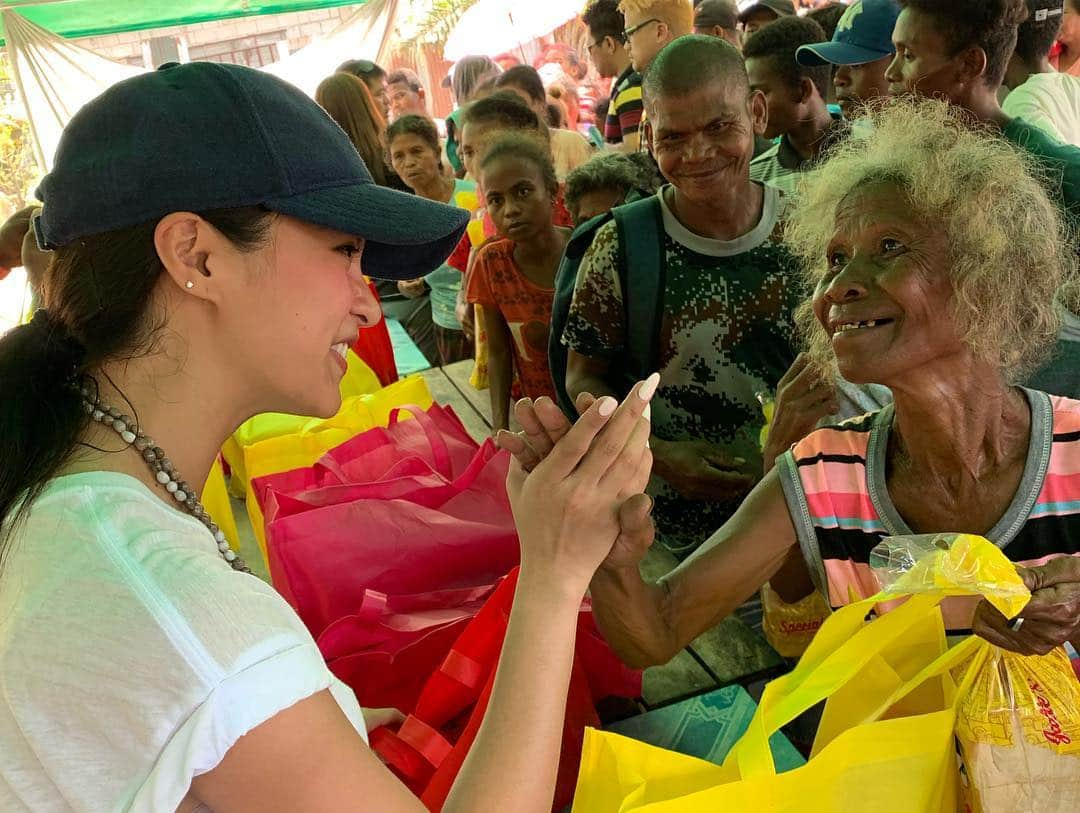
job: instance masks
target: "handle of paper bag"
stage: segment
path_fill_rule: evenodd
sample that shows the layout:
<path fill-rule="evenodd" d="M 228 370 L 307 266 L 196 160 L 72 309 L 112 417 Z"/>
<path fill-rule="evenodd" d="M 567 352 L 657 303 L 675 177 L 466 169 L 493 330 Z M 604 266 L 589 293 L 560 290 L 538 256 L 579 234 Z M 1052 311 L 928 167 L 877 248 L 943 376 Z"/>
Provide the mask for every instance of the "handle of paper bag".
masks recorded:
<path fill-rule="evenodd" d="M 795 670 L 768 685 L 746 732 L 725 762 L 737 761 L 742 778 L 775 775 L 775 768 L 768 742 L 769 737 L 783 726 L 830 696 L 852 680 L 878 654 L 889 649 L 929 613 L 938 611 L 937 607 L 945 597 L 939 594 L 921 594 L 912 596 L 900 606 L 868 624 L 864 619 L 885 596 L 879 595 L 838 609 L 822 629 L 831 628 L 828 637 L 816 638 Z M 972 653 L 971 647 L 981 642 L 977 639 L 970 639 L 940 656 L 894 694 L 898 699 Z M 822 652 L 837 638 L 844 642 L 823 657 Z M 883 714 L 896 700 L 878 709 L 877 714 Z"/>
<path fill-rule="evenodd" d="M 411 414 L 414 419 L 424 432 L 429 442 L 436 470 L 449 479 L 453 477 L 450 453 L 444 438 L 435 423 L 426 410 L 416 404 L 406 404 L 392 409 L 389 414 L 389 426 L 392 427 L 398 423 L 400 414 L 403 410 Z"/>

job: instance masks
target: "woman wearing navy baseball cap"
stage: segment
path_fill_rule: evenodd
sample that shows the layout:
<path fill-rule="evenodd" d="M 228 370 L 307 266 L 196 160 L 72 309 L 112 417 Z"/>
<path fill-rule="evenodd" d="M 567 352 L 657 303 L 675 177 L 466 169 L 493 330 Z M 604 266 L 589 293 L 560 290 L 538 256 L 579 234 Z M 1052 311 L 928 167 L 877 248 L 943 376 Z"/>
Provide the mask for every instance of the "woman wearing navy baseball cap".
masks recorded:
<path fill-rule="evenodd" d="M 361 275 L 410 280 L 439 266 L 462 235 L 468 215 L 455 208 L 377 187 L 345 134 L 306 95 L 272 76 L 233 65 L 194 63 L 146 74 L 118 84 L 80 110 L 64 132 L 52 171 L 37 190 L 44 207 L 34 223 L 39 244 L 53 252 L 43 291 L 44 309 L 0 341 L 0 809 L 44 811 L 234 811 L 423 810 L 366 746 L 365 720 L 354 695 L 330 673 L 308 631 L 277 592 L 247 572 L 197 499 L 217 451 L 236 426 L 253 414 L 270 411 L 328 416 L 337 412 L 345 349 L 381 313 Z M 619 408 L 611 398 L 594 404 L 548 459 L 529 473 L 515 462 L 507 484 L 523 544 L 521 578 L 489 711 L 446 810 L 550 810 L 578 609 L 590 578 L 617 538 L 622 500 L 639 510 L 651 462 L 643 413 L 657 381 L 651 378 Z"/>

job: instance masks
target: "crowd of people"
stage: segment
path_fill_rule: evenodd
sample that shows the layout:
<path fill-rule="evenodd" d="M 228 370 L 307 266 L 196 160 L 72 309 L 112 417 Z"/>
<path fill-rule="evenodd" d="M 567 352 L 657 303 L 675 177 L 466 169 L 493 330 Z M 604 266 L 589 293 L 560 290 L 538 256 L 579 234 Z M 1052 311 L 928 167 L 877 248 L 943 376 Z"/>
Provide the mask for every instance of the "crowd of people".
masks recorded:
<path fill-rule="evenodd" d="M 488 713 L 444 809 L 547 811 L 551 805 L 578 609 L 586 589 L 606 640 L 629 666 L 660 665 L 731 613 L 760 625 L 759 591 L 767 584 L 787 603 L 818 592 L 835 608 L 877 593 L 868 555 L 884 536 L 941 532 L 981 533 L 1018 565 L 1033 597 L 1019 618 L 1007 619 L 985 602 L 946 606 L 946 627 L 1028 655 L 1080 641 L 1080 79 L 1072 76 L 1076 31 L 1074 0 L 857 0 L 850 4 L 760 0 L 591 0 L 581 17 L 590 39 L 585 58 L 554 46 L 560 81 L 510 55 L 464 57 L 448 76 L 456 107 L 444 120 L 431 117 L 427 90 L 413 71 L 352 59 L 320 84 L 313 100 L 272 76 L 226 64 L 178 64 L 116 85 L 73 117 L 39 194 L 43 202 L 0 228 L 1 262 L 28 265 L 41 311 L 0 339 L 0 554 L 0 808 L 213 811 L 423 808 L 366 748 L 366 730 L 382 721 L 329 672 L 308 631 L 273 589 L 247 573 L 196 497 L 225 438 L 253 413 L 335 414 L 345 346 L 382 317 L 396 319 L 433 365 L 474 359 L 490 395 L 496 443 L 514 457 L 507 485 L 523 551 L 517 593 Z M 655 542 L 681 562 L 659 581 L 644 580 L 639 564 Z M 606 100 L 583 79 L 601 76 Z"/>

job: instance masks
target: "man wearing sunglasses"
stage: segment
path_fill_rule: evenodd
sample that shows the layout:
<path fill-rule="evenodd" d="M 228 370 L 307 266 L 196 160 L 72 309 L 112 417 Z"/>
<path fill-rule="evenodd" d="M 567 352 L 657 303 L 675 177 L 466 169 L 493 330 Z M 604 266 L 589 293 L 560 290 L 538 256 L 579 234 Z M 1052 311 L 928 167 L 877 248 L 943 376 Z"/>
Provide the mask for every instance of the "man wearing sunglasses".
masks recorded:
<path fill-rule="evenodd" d="M 352 74 L 363 80 L 372 94 L 374 100 L 385 120 L 389 121 L 391 106 L 386 71 L 374 62 L 364 59 L 348 60 L 338 67 L 337 71 Z"/>
<path fill-rule="evenodd" d="M 589 57 L 600 76 L 613 79 L 606 116 L 603 120 L 603 135 L 609 148 L 622 152 L 637 152 L 640 142 L 640 125 L 643 109 L 641 86 L 641 74 L 634 70 L 624 38 L 625 21 L 617 0 L 594 0 L 582 14 L 582 19 L 589 31 L 590 43 L 588 50 Z"/>
<path fill-rule="evenodd" d="M 625 20 L 624 38 L 634 69 L 640 73 L 644 72 L 655 57 L 666 45 L 678 38 L 693 32 L 693 6 L 691 0 L 622 0 L 619 5 Z"/>

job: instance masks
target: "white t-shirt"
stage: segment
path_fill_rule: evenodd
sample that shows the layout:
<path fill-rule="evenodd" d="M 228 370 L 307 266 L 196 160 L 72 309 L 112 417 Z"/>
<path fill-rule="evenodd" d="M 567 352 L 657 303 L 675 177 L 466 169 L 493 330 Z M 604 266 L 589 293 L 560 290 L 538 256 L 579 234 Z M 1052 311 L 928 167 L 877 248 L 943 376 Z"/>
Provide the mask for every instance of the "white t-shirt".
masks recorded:
<path fill-rule="evenodd" d="M 214 768 L 240 736 L 302 699 L 328 688 L 362 737 L 365 729 L 356 696 L 330 673 L 312 637 L 290 606 L 269 586 L 254 576 L 235 572 L 220 556 L 212 537 L 199 521 L 168 506 L 133 477 L 97 471 L 52 480 L 9 544 L 0 579 L 0 811 L 68 811 L 147 811 L 173 813 L 185 796 L 193 778 Z"/>
<path fill-rule="evenodd" d="M 1004 112 L 1011 117 L 1020 118 L 1066 144 L 1080 145 L 1080 78 L 1061 73 L 1032 74 L 1027 80 L 1009 93 L 1002 105 Z"/>

